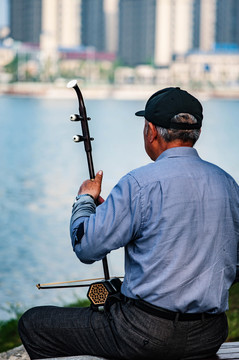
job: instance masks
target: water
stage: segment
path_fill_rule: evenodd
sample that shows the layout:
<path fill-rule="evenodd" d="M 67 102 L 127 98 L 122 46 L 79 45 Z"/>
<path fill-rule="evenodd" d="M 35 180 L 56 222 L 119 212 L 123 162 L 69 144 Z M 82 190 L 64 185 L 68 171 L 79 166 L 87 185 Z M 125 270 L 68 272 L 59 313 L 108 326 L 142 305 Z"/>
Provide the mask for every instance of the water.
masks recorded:
<path fill-rule="evenodd" d="M 78 104 L 73 92 L 71 100 L 57 100 L 26 98 L 0 97 L 0 153 L 1 157 L 0 166 L 1 171 L 0 182 L 0 301 L 1 307 L 9 307 L 9 304 L 21 304 L 25 309 L 35 305 L 68 303 L 78 297 L 85 297 L 87 289 L 37 290 L 35 285 L 39 283 L 99 277 L 103 275 L 101 262 L 91 265 L 81 264 L 72 251 L 69 234 L 69 222 L 71 211 L 71 206 L 81 181 L 88 177 L 88 171 L 83 144 L 75 144 L 71 139 L 74 134 L 81 133 L 80 124 L 68 121 L 70 114 L 78 112 Z M 144 107 L 144 101 L 104 100 L 88 100 L 85 105 L 92 120 L 89 124 L 91 134 L 95 139 L 92 144 L 95 170 L 104 169 L 104 177 L 102 194 L 105 198 L 119 178 L 133 168 L 146 164 L 150 161 L 144 152 L 142 135 L 143 127 L 143 120 L 134 116 L 134 112 Z M 239 182 L 239 171 L 238 162 L 239 142 L 237 137 L 239 105 L 239 100 L 213 100 L 203 102 L 205 118 L 201 137 L 196 147 L 202 157 L 222 167 Z M 108 256 L 111 275 L 123 275 L 123 250 L 119 249 Z M 0 319 L 6 319 L 11 315 L 0 308 Z"/>

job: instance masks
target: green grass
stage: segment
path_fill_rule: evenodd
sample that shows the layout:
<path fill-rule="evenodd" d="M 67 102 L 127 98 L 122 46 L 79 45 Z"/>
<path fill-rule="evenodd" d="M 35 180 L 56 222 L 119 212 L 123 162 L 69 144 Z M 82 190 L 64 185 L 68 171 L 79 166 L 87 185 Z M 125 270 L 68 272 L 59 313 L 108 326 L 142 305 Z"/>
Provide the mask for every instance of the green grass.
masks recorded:
<path fill-rule="evenodd" d="M 11 314 L 11 319 L 6 321 L 0 321 L 0 353 L 21 345 L 21 341 L 19 336 L 18 333 L 18 321 L 24 311 L 19 305 L 10 305 L 6 307 L 5 308 L 1 307 L 3 309 L 7 312 Z M 70 307 L 85 307 L 89 305 L 89 300 L 87 299 L 79 299 L 72 303 L 65 306 Z"/>
<path fill-rule="evenodd" d="M 18 321 L 23 311 L 19 306 L 15 305 L 16 306 L 10 306 L 7 308 L 5 308 L 6 311 L 12 314 L 12 318 L 7 321 L 0 321 L 0 353 L 8 350 L 17 346 L 21 345 L 21 341 L 19 337 L 17 327 Z M 239 341 L 239 283 L 230 288 L 230 292 L 229 303 L 230 309 L 227 313 L 228 320 L 229 326 L 229 333 L 227 341 Z M 83 300 L 77 300 L 73 303 L 66 306 L 68 307 L 89 306 L 89 300 L 85 299 Z"/>
<path fill-rule="evenodd" d="M 21 341 L 18 334 L 17 327 L 18 320 L 16 319 L 12 319 L 6 322 L 0 322 L 0 352 L 3 352 L 15 347 L 21 345 Z"/>
<path fill-rule="evenodd" d="M 17 328 L 18 322 L 19 319 L 24 310 L 18 305 L 10 305 L 3 307 L 2 305 L 0 309 L 4 310 L 11 315 L 11 316 L 10 320 L 6 321 L 0 321 L 0 352 L 3 352 L 7 350 L 15 347 L 21 345 L 21 341 L 19 337 Z"/>
<path fill-rule="evenodd" d="M 234 284 L 230 290 L 229 305 L 229 310 L 227 313 L 229 328 L 229 333 L 227 341 L 239 341 L 239 283 L 235 284 L 235 286 Z"/>

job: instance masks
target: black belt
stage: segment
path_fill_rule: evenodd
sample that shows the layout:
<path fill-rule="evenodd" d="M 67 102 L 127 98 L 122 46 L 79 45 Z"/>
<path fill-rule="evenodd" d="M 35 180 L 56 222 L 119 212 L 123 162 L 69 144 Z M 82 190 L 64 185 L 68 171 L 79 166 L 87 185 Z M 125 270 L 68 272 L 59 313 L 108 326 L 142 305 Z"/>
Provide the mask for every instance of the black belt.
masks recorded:
<path fill-rule="evenodd" d="M 217 316 L 221 315 L 220 314 L 200 313 L 183 313 L 175 312 L 158 307 L 146 302 L 142 300 L 127 298 L 128 299 L 125 301 L 129 301 L 132 303 L 138 308 L 144 311 L 149 314 L 162 318 L 170 320 L 187 321 L 191 321 L 202 320 L 206 318 L 211 318 Z"/>

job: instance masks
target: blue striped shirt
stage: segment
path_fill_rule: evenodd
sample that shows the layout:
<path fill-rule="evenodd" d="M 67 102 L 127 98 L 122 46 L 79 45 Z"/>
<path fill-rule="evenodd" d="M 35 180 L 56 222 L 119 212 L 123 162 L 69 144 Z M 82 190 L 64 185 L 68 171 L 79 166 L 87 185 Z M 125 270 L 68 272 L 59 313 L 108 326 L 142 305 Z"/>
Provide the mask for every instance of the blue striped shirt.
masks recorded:
<path fill-rule="evenodd" d="M 71 222 L 71 234 L 73 249 L 82 262 L 89 263 L 99 260 L 113 250 L 121 247 L 125 247 L 125 276 L 122 287 L 122 293 L 128 297 L 135 298 L 139 297 L 150 303 L 172 311 L 191 313 L 203 312 L 220 313 L 228 309 L 228 290 L 238 274 L 239 256 L 239 187 L 232 177 L 218 167 L 201 159 L 194 148 L 186 147 L 177 147 L 164 151 L 155 162 L 134 170 L 123 177 L 114 188 L 104 203 L 96 208 L 93 199 L 88 196 L 82 196 L 73 207 Z"/>

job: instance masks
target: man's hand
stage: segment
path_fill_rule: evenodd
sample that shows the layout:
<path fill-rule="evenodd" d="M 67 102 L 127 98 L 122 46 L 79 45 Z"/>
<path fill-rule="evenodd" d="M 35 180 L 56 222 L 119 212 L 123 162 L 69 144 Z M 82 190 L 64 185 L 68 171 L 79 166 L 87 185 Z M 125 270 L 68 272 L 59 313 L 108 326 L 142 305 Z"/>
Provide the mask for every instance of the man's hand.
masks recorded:
<path fill-rule="evenodd" d="M 101 170 L 96 174 L 95 179 L 93 179 L 84 181 L 80 187 L 79 192 L 78 190 L 78 195 L 86 194 L 90 194 L 94 198 L 96 203 L 100 204 L 104 201 L 102 197 L 100 196 L 102 179 L 103 177 L 103 171 Z"/>

